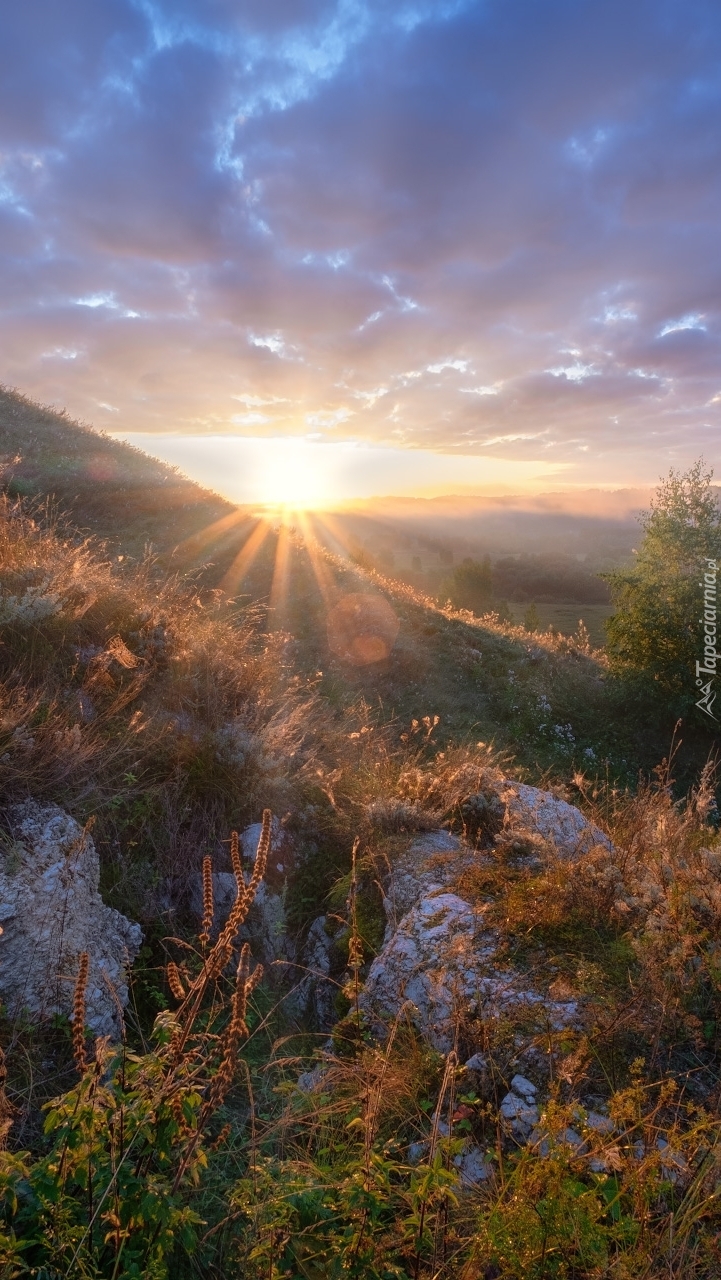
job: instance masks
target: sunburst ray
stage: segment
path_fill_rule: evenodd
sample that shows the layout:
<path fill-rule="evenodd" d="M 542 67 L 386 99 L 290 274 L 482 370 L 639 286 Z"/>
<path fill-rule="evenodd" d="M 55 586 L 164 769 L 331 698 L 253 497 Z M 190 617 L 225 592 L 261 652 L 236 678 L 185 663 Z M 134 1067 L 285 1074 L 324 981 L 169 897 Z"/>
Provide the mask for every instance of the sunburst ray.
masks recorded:
<path fill-rule="evenodd" d="M 220 589 L 229 597 L 234 596 L 260 551 L 270 531 L 270 526 L 267 520 L 261 517 L 255 527 L 225 574 L 219 585 Z"/>

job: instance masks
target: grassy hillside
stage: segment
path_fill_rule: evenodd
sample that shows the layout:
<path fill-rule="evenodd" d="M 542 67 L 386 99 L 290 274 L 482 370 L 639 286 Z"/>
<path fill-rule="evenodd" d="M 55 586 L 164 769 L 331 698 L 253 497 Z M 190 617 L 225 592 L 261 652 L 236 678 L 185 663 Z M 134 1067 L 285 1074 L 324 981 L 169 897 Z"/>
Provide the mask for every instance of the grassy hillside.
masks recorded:
<path fill-rule="evenodd" d="M 197 486 L 166 465 L 125 444 L 116 441 L 57 412 L 38 405 L 12 390 L 0 388 L 0 460 L 10 494 L 39 499 L 52 495 L 61 510 L 69 515 L 75 527 L 112 542 L 115 552 L 140 557 L 149 542 L 159 553 L 169 553 L 178 542 L 235 510 L 227 501 Z"/>
<path fill-rule="evenodd" d="M 456 1280 L 713 1280 L 721 1272 L 718 1107 L 720 872 L 710 771 L 686 800 L 675 801 L 669 770 L 636 788 L 638 769 L 659 763 L 673 728 L 609 680 L 604 660 L 585 635 L 553 636 L 458 612 L 319 543 L 309 522 L 263 523 L 136 452 L 5 392 L 0 407 L 5 492 L 0 503 L 0 850 L 13 866 L 9 806 L 26 796 L 56 802 L 94 830 L 106 902 L 142 921 L 147 941 L 135 969 L 123 1047 L 84 1044 L 82 982 L 76 991 L 77 1027 L 0 1020 L 8 1083 L 0 1085 L 0 1276 L 96 1280 L 289 1279 Z M 405 1015 L 374 1040 L 359 999 L 368 963 L 383 944 L 382 878 L 418 833 L 443 827 L 465 834 L 479 854 L 452 887 L 499 934 L 499 964 L 524 974 L 540 1013 L 509 1004 L 501 1018 L 459 1012 L 453 1053 L 432 1051 Z M 275 812 L 292 840 L 292 863 L 275 865 L 264 844 L 257 871 L 283 900 L 290 935 L 301 950 L 312 920 L 329 916 L 338 1021 L 332 1039 L 292 1003 L 272 972 L 262 979 L 245 952 L 229 974 L 232 941 L 201 936 L 193 900 L 206 856 L 217 870 L 236 871 L 238 850 L 228 835 L 259 819 L 264 809 Z M 588 812 L 610 839 L 572 867 L 529 830 L 505 839 L 494 818 L 493 788 L 507 775 L 548 782 Z M 516 1141 L 499 1120 L 498 1105 L 522 1062 L 547 1095 L 542 1132 L 529 1147 Z M 454 1161 L 468 1141 L 484 1154 L 490 1173 L 473 1192 L 458 1187 Z M 677 780 L 700 774 L 708 743 L 696 732 L 676 756 Z M 542 1016 L 549 999 L 576 1002 L 583 1016 L 565 1028 Z M 461 1066 L 473 1052 L 482 1056 L 477 1070 Z"/>
<path fill-rule="evenodd" d="M 673 715 L 630 704 L 628 694 L 608 681 L 603 654 L 584 636 L 539 634 L 439 607 L 436 601 L 410 585 L 354 562 L 347 554 L 335 554 L 316 542 L 324 527 L 302 520 L 289 530 L 239 509 L 136 450 L 35 405 L 12 392 L 0 393 L 0 455 L 4 460 L 7 493 L 26 495 L 35 505 L 50 497 L 71 530 L 85 531 L 102 538 L 119 571 L 133 572 L 150 547 L 155 559 L 154 582 L 169 572 L 182 592 L 193 592 L 204 606 L 228 611 L 227 597 L 241 605 L 258 604 L 258 631 L 280 644 L 280 632 L 293 639 L 284 648 L 288 669 L 303 681 L 311 680 L 324 705 L 339 711 L 362 698 L 385 723 L 398 719 L 400 726 L 425 715 L 440 716 L 438 742 L 492 739 L 534 778 L 550 771 L 562 781 L 579 768 L 632 782 L 640 769 L 650 770 L 668 750 L 674 725 Z M 401 623 L 397 640 L 386 659 L 362 667 L 338 658 L 327 644 L 328 609 L 344 594 L 367 592 L 385 595 Z M 714 741 L 694 725 L 684 737 L 677 763 L 681 778 L 689 781 L 701 765 Z M 261 534 L 256 556 L 248 559 L 247 550 Z M 225 596 L 212 595 L 222 585 Z"/>

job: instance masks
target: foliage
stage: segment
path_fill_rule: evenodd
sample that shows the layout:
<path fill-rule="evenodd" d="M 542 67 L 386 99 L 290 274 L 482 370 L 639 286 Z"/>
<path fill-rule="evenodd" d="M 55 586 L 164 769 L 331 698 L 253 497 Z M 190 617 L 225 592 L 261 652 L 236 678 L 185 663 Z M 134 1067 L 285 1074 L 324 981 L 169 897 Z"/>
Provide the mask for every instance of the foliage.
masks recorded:
<path fill-rule="evenodd" d="M 486 556 L 482 561 L 466 558 L 455 568 L 447 584 L 447 594 L 454 606 L 460 609 L 466 609 L 479 616 L 491 611 L 493 599 L 493 578 L 490 557 Z"/>
<path fill-rule="evenodd" d="M 532 603 L 524 613 L 523 625 L 525 630 L 532 633 L 537 632 L 540 628 L 540 621 L 537 608 L 535 603 Z"/>
<path fill-rule="evenodd" d="M 81 955 L 75 998 L 73 1039 L 80 1083 L 46 1108 L 45 1131 L 48 1149 L 40 1158 L 0 1153 L 0 1185 L 4 1223 L 0 1244 L 3 1276 L 61 1275 L 114 1280 L 164 1279 L 173 1275 L 173 1257 L 193 1254 L 199 1247 L 203 1220 L 194 1206 L 208 1163 L 209 1128 L 233 1085 L 241 1042 L 247 1035 L 247 1002 L 262 973 L 260 966 L 250 972 L 249 944 L 242 946 L 228 1009 L 218 990 L 233 956 L 235 941 L 264 875 L 270 845 L 271 813 L 266 809 L 252 876 L 246 885 L 241 867 L 236 832 L 230 841 L 237 888 L 235 904 L 213 947 L 209 947 L 209 932 L 202 934 L 198 970 L 192 976 L 188 962 L 168 965 L 168 986 L 181 1005 L 175 1014 L 164 1012 L 155 1019 L 151 1049 L 140 1055 L 98 1039 L 93 1059 L 88 1065 L 83 1044 L 84 1000 L 88 956 Z M 213 927 L 212 881 L 209 877 L 204 925 Z"/>
<path fill-rule="evenodd" d="M 703 579 L 704 559 L 721 559 L 721 512 L 711 485 L 712 474 L 700 459 L 689 471 L 682 475 L 672 470 L 659 487 L 649 509 L 640 519 L 644 535 L 633 566 L 603 575 L 610 588 L 616 610 L 607 623 L 608 651 L 614 670 L 622 673 L 639 672 L 666 693 L 681 695 L 695 692 L 694 663 L 704 653 L 699 615 L 703 608 L 703 593 L 698 581 Z"/>

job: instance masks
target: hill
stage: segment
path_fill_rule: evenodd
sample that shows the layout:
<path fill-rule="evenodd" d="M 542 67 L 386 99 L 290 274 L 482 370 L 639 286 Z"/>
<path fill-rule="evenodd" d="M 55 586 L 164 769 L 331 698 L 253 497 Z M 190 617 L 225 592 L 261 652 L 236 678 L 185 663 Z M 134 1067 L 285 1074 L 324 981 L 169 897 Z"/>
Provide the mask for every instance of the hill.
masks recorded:
<path fill-rule="evenodd" d="M 189 481 L 174 469 L 121 442 L 74 421 L 62 413 L 40 406 L 8 388 L 0 388 L 0 462 L 10 494 L 39 499 L 51 496 L 77 528 L 109 541 L 122 554 L 141 556 L 148 542 L 160 553 L 169 553 L 177 543 L 236 509 L 224 499 Z"/>
<path fill-rule="evenodd" d="M 549 770 L 563 780 L 578 770 L 608 769 L 614 777 L 633 781 L 639 768 L 651 769 L 669 747 L 673 717 L 640 726 L 635 712 L 607 679 L 603 653 L 592 649 L 586 635 L 531 634 L 516 626 L 441 606 L 428 593 L 357 554 L 351 532 L 337 516 L 292 516 L 290 524 L 238 508 L 143 453 L 6 390 L 0 397 L 0 448 L 8 495 L 23 494 L 35 504 L 51 501 L 76 539 L 84 531 L 100 539 L 131 575 L 151 550 L 157 582 L 170 572 L 178 590 L 193 593 L 206 607 L 230 609 L 229 602 L 257 606 L 258 635 L 285 640 L 285 663 L 298 679 L 313 682 L 319 697 L 334 708 L 352 707 L 360 697 L 386 721 L 406 725 L 424 715 L 440 716 L 439 742 L 489 739 L 513 753 L 519 766 L 538 779 Z M 328 611 L 346 595 L 384 595 L 398 620 L 398 636 L 379 660 L 368 663 L 349 661 L 328 645 Z M 683 746 L 679 766 L 682 778 L 691 777 L 710 744 L 699 730 Z M 517 577 L 525 564 L 511 562 Z"/>
<path fill-rule="evenodd" d="M 582 629 L 570 640 L 443 607 L 415 588 L 353 559 L 334 520 L 270 520 L 232 507 L 155 461 L 6 392 L 0 422 L 6 468 L 0 508 L 0 877 L 2 885 L 0 1076 L 0 1267 L 10 1278 L 43 1274 L 105 1280 L 356 1276 L 356 1280 L 544 1280 L 711 1279 L 718 1274 L 719 856 L 711 770 L 700 771 L 708 743 L 697 732 L 669 765 L 639 785 L 636 770 L 659 763 L 672 727 L 612 681 Z M 139 946 L 139 929 L 107 905 L 141 923 L 145 941 L 125 985 L 103 982 L 97 955 L 123 935 Z M 33 1007 L 8 1002 L 8 971 L 21 992 L 39 951 L 59 937 L 61 948 Z M 124 1027 L 117 1046 L 86 1034 L 85 1024 Z M 83 927 L 108 920 L 102 947 Z M 65 982 L 50 1019 L 36 1013 Z M 92 921 L 77 907 L 91 883 Z M 128 957 L 110 956 L 120 975 Z"/>

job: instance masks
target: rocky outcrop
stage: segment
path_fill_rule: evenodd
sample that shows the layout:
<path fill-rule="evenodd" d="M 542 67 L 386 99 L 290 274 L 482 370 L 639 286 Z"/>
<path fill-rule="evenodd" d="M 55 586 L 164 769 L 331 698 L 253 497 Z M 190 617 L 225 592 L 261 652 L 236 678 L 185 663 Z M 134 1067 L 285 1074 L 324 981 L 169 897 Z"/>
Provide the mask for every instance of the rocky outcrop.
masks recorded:
<path fill-rule="evenodd" d="M 517 782 L 505 781 L 499 785 L 498 794 L 506 809 L 506 826 L 521 828 L 551 844 L 560 856 L 571 859 L 587 852 L 598 844 L 610 850 L 612 846 L 609 838 L 574 806 L 546 791 Z"/>
<path fill-rule="evenodd" d="M 71 1015 L 80 953 L 89 953 L 89 974 L 86 998 L 86 1023 L 96 1035 L 120 1036 L 120 1009 L 128 1002 L 127 971 L 142 943 L 141 927 L 104 904 L 99 893 L 99 861 L 93 840 L 70 815 L 58 806 L 27 801 L 9 811 L 10 836 L 1 847 L 0 879 L 0 993 L 9 1016 L 26 1015 L 45 1018 L 57 1013 Z"/>
<path fill-rule="evenodd" d="M 512 1010 L 556 1031 L 578 1019 L 578 1006 L 574 1000 L 557 1000 L 531 986 L 528 978 L 498 962 L 500 936 L 487 920 L 487 904 L 467 901 L 456 887 L 464 871 L 490 854 L 472 848 L 454 835 L 440 831 L 418 837 L 395 863 L 388 877 L 384 897 L 387 925 L 383 948 L 370 967 L 362 997 L 367 1015 L 378 1030 L 405 1005 L 427 1039 L 443 1052 L 453 1045 L 459 1023 L 469 1017 L 495 1017 Z M 580 856 L 599 844 L 610 848 L 608 838 L 573 806 L 547 792 L 522 784 L 501 782 L 496 793 L 503 808 L 495 840 L 506 841 L 522 834 L 533 849 L 551 848 L 567 860 Z"/>

